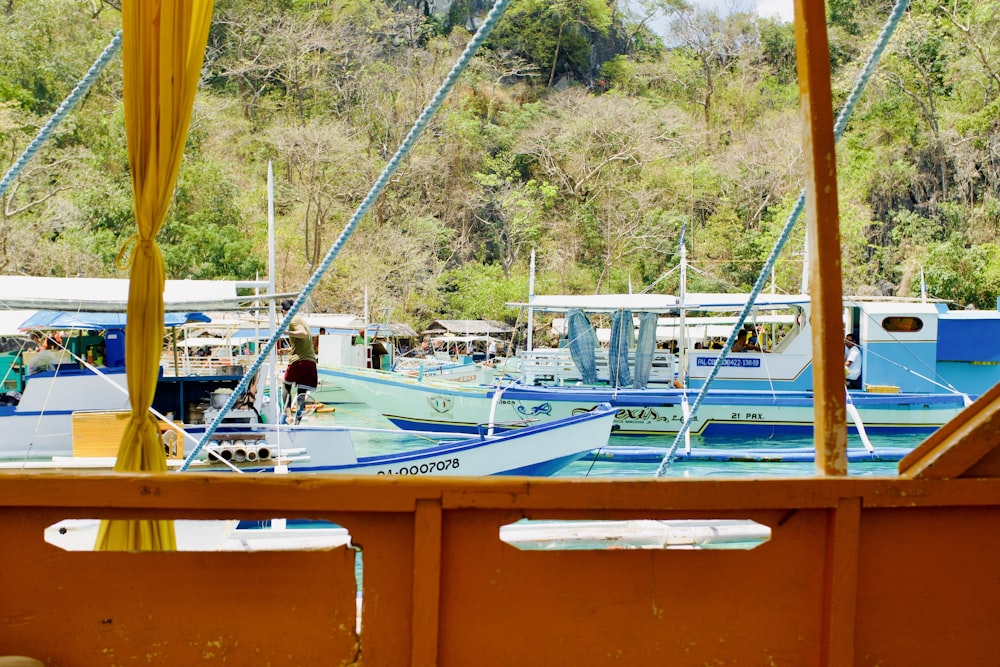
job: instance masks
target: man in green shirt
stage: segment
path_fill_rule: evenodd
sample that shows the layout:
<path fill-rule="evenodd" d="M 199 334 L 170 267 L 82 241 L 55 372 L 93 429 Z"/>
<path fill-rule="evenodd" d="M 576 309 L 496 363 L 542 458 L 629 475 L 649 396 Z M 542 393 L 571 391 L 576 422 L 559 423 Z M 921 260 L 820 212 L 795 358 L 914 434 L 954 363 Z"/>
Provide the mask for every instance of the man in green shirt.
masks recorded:
<path fill-rule="evenodd" d="M 314 349 L 312 336 L 304 317 L 298 312 L 291 320 L 287 329 L 291 350 L 289 361 L 284 377 L 285 398 L 284 406 L 287 419 L 299 424 L 305 405 L 307 392 L 315 390 L 318 384 L 316 361 L 317 357 Z M 280 306 L 285 317 L 293 304 L 293 300 L 284 300 Z M 291 408 L 294 385 L 296 409 L 293 417 Z"/>

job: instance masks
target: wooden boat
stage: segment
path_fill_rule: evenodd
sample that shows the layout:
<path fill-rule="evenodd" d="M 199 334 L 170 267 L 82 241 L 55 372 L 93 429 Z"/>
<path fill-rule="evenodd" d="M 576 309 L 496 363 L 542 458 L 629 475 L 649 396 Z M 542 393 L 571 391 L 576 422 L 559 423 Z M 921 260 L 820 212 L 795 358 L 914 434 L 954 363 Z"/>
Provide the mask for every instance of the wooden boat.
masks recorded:
<path fill-rule="evenodd" d="M 689 430 L 705 437 L 805 435 L 812 433 L 814 417 L 812 326 L 812 305 L 808 295 L 758 297 L 754 305 L 754 320 L 768 323 L 778 335 L 766 349 L 731 353 L 722 360 L 722 351 L 708 346 L 711 332 L 730 331 L 736 310 L 746 307 L 746 295 L 690 294 L 684 299 L 644 294 L 576 297 L 539 296 L 522 305 L 537 311 L 572 311 L 585 302 L 590 313 L 655 313 L 670 343 L 685 343 L 678 353 L 651 349 L 645 357 L 647 382 L 642 388 L 614 382 L 608 349 L 578 351 L 569 347 L 524 353 L 521 364 L 522 374 L 517 382 L 459 386 L 430 379 L 411 379 L 356 369 L 328 367 L 320 371 L 402 428 L 465 431 L 492 420 L 512 423 L 523 418 L 560 418 L 608 402 L 620 409 L 613 433 L 620 436 L 676 434 L 707 381 L 711 380 Z M 943 305 L 912 300 L 845 299 L 844 328 L 855 331 L 865 359 L 857 388 L 849 391 L 850 402 L 861 423 L 850 426 L 873 434 L 929 433 L 957 415 L 974 397 L 1000 381 L 1000 347 L 961 345 L 961 340 L 994 340 L 1000 325 L 1000 312 L 950 311 Z M 640 375 L 637 352 L 621 363 L 635 369 L 628 377 Z M 709 317 L 682 318 L 681 311 L 709 313 Z M 595 368 L 589 380 L 580 365 Z M 590 361 L 573 358 L 590 352 Z"/>
<path fill-rule="evenodd" d="M 25 374 L 35 352 L 17 351 L 12 363 L 21 379 L 20 391 L 8 391 L 0 405 L 0 429 L 5 434 L 0 443 L 0 458 L 71 455 L 74 414 L 98 411 L 124 410 L 129 406 L 124 359 L 125 318 L 122 313 L 98 312 L 72 313 L 38 310 L 22 324 L 24 330 L 47 333 L 67 332 L 62 349 L 50 351 L 53 362 L 49 368 L 30 375 Z M 195 420 L 208 407 L 213 392 L 235 387 L 242 376 L 242 369 L 220 368 L 210 374 L 160 376 L 155 407 L 159 413 L 182 422 Z M 195 320 L 207 319 L 202 313 L 185 311 L 165 314 L 165 326 L 171 327 Z"/>
<path fill-rule="evenodd" d="M 374 363 L 368 350 L 374 345 L 380 344 L 377 337 L 381 327 L 369 325 L 371 336 L 355 345 L 350 343 L 351 336 L 327 330 L 326 335 L 320 337 L 318 369 L 343 367 L 360 368 L 380 368 L 404 377 L 429 378 L 467 384 L 477 384 L 488 383 L 501 376 L 508 376 L 516 366 L 516 359 L 495 361 L 474 360 L 473 355 L 440 353 L 423 356 L 413 354 L 405 355 L 377 355 L 388 362 L 383 366 Z M 321 372 L 317 389 L 309 393 L 314 400 L 326 404 L 361 402 L 348 392 L 331 376 Z M 495 339 L 488 336 L 464 336 L 460 337 L 437 337 L 430 340 L 442 346 L 446 345 L 487 344 Z M 485 353 L 476 356 L 485 358 Z M 385 345 L 392 346 L 387 339 Z"/>

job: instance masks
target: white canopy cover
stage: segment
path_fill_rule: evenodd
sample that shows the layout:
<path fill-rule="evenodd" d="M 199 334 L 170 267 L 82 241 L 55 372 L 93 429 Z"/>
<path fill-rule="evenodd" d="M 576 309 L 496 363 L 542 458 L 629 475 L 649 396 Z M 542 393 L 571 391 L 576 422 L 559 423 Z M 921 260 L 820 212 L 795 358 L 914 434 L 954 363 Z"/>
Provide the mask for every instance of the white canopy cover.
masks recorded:
<path fill-rule="evenodd" d="M 126 312 L 128 301 L 129 279 L 50 277 L 0 276 L 0 307 L 10 309 L 27 308 L 41 310 L 100 312 Z M 167 280 L 164 293 L 165 310 L 169 312 L 217 310 L 232 310 L 254 297 L 237 297 L 237 287 L 252 287 L 251 283 L 219 280 Z"/>

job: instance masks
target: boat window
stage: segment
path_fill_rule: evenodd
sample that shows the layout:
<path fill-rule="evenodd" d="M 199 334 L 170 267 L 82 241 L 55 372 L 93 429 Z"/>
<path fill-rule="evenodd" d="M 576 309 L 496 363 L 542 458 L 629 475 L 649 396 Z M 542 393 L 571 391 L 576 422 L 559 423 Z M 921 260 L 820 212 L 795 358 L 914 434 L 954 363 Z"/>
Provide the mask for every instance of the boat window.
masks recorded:
<path fill-rule="evenodd" d="M 724 549 L 751 550 L 770 540 L 771 532 L 769 527 L 749 519 L 683 520 L 658 521 L 645 519 L 618 521 L 594 520 L 538 520 L 523 519 L 500 527 L 500 540 L 522 551 L 652 549 Z"/>
<path fill-rule="evenodd" d="M 360 547 L 353 546 L 348 528 L 330 522 L 308 519 L 241 520 L 237 519 L 202 520 L 174 519 L 177 551 L 215 552 L 220 551 L 305 551 L 330 550 L 343 547 L 355 550 L 357 559 L 361 558 Z M 44 541 L 66 551 L 93 551 L 101 519 L 81 519 L 73 518 L 60 521 L 44 528 Z"/>
<path fill-rule="evenodd" d="M 907 316 L 890 316 L 883 319 L 882 323 L 882 327 L 885 331 L 892 332 L 915 332 L 920 331 L 923 327 L 923 322 L 919 317 Z"/>

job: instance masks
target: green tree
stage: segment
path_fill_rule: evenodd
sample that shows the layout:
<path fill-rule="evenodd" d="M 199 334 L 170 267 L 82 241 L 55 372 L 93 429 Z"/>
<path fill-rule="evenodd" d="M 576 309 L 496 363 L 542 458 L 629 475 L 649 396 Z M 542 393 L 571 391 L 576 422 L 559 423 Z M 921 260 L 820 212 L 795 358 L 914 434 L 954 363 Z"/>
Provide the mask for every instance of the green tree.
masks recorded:
<path fill-rule="evenodd" d="M 449 271 L 443 276 L 441 289 L 443 312 L 449 313 L 456 319 L 489 319 L 511 322 L 518 313 L 504 304 L 524 301 L 527 294 L 527 277 L 524 272 L 508 277 L 501 266 L 495 264 L 477 265 L 468 264 L 462 267 Z"/>
<path fill-rule="evenodd" d="M 759 40 L 756 22 L 753 14 L 741 12 L 723 14 L 715 10 L 692 7 L 678 12 L 670 24 L 671 37 L 678 43 L 680 51 L 697 65 L 698 77 L 689 81 L 690 100 L 702 107 L 706 127 L 711 126 L 713 117 L 713 102 L 720 78 L 734 71 L 743 57 L 756 48 Z"/>
<path fill-rule="evenodd" d="M 558 75 L 567 74 L 581 80 L 590 69 L 591 46 L 587 34 L 607 34 L 612 22 L 612 5 L 606 0 L 524 0 L 509 8 L 487 42 L 491 49 L 505 50 L 529 62 L 548 73 L 548 86 L 552 87 Z"/>
<path fill-rule="evenodd" d="M 923 258 L 923 264 L 928 291 L 932 296 L 951 300 L 961 305 L 970 304 L 982 309 L 992 309 L 997 307 L 997 297 L 1000 293 L 1000 245 L 991 243 L 967 248 L 950 241 L 929 246 Z M 919 288 L 917 283 L 911 289 L 911 294 Z"/>

